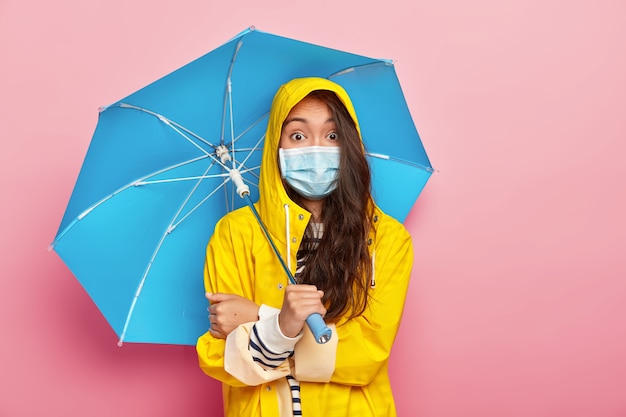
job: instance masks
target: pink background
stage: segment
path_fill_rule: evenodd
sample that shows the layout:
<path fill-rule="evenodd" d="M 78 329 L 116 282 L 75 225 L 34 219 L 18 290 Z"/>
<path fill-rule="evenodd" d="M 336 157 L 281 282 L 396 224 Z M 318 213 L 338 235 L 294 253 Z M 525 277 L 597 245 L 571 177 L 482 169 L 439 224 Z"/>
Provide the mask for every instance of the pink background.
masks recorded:
<path fill-rule="evenodd" d="M 118 349 L 116 337 L 58 256 L 46 250 L 57 229 L 97 121 L 97 107 L 110 103 L 218 46 L 252 23 L 262 30 L 371 56 L 395 59 L 406 97 L 437 173 L 433 176 L 406 223 L 414 237 L 416 261 L 404 321 L 393 353 L 391 371 L 400 417 L 626 416 L 626 162 L 626 41 L 626 8 L 623 1 L 503 0 L 384 1 L 365 6 L 363 1 L 281 1 L 237 0 L 224 2 L 132 0 L 63 0 L 55 1 L 1 0 L 0 5 L 0 222 L 0 416 L 216 416 L 222 414 L 218 384 L 199 372 L 193 347 L 126 344 Z"/>

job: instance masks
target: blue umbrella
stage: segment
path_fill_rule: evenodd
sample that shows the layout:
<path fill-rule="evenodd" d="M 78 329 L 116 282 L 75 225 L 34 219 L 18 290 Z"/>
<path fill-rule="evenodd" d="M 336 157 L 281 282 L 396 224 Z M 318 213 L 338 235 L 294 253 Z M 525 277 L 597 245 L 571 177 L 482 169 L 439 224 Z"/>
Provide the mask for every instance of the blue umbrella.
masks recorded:
<path fill-rule="evenodd" d="M 403 222 L 433 171 L 408 109 L 392 62 L 348 53 L 262 32 L 251 28 L 214 50 L 123 99 L 101 109 L 97 126 L 65 213 L 52 246 L 83 286 L 119 337 L 119 341 L 192 345 L 208 326 L 202 276 L 205 248 L 216 221 L 229 211 L 246 204 L 236 191 L 224 161 L 238 169 L 253 201 L 258 198 L 258 180 L 262 145 L 272 98 L 280 85 L 294 78 L 313 76 L 328 78 L 343 86 L 353 100 L 372 170 L 374 199 L 383 210 Z"/>

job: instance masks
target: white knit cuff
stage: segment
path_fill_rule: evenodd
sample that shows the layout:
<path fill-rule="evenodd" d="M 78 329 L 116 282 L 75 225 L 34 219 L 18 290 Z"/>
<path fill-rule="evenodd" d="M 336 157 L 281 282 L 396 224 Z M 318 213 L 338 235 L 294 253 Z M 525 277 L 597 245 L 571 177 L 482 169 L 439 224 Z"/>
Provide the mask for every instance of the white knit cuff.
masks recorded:
<path fill-rule="evenodd" d="M 269 350 L 275 353 L 291 352 L 294 350 L 295 344 L 302 338 L 302 333 L 292 338 L 285 336 L 280 329 L 278 321 L 278 310 L 276 313 L 265 317 L 256 322 L 255 326 L 260 340 L 265 346 Z M 259 316 L 261 316 L 261 312 L 259 312 Z"/>
<path fill-rule="evenodd" d="M 268 306 L 264 304 L 261 304 L 258 313 L 259 320 L 262 320 L 266 318 L 271 316 L 276 315 L 280 312 L 280 309 L 275 308 Z"/>

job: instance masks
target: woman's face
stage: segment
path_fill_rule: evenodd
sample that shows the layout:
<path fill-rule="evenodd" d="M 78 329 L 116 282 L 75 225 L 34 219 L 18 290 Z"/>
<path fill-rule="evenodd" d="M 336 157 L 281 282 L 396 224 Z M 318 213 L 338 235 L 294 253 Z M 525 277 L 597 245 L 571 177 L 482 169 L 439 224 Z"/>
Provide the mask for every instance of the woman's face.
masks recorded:
<path fill-rule="evenodd" d="M 280 147 L 285 149 L 312 146 L 339 146 L 336 130 L 336 125 L 329 108 L 325 102 L 319 99 L 310 97 L 306 97 L 292 108 L 283 125 L 279 145 Z"/>

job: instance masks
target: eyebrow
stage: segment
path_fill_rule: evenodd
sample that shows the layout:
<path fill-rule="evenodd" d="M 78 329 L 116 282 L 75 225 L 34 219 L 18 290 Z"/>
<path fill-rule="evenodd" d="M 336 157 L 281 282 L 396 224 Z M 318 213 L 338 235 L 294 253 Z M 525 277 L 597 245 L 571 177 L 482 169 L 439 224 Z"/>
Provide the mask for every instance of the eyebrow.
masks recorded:
<path fill-rule="evenodd" d="M 297 122 L 308 123 L 308 120 L 304 118 L 298 117 L 294 117 L 285 120 L 282 125 L 282 127 L 284 127 L 290 123 L 293 122 Z M 324 123 L 324 124 L 329 123 L 334 123 L 336 119 L 332 118 L 328 118 Z"/>

